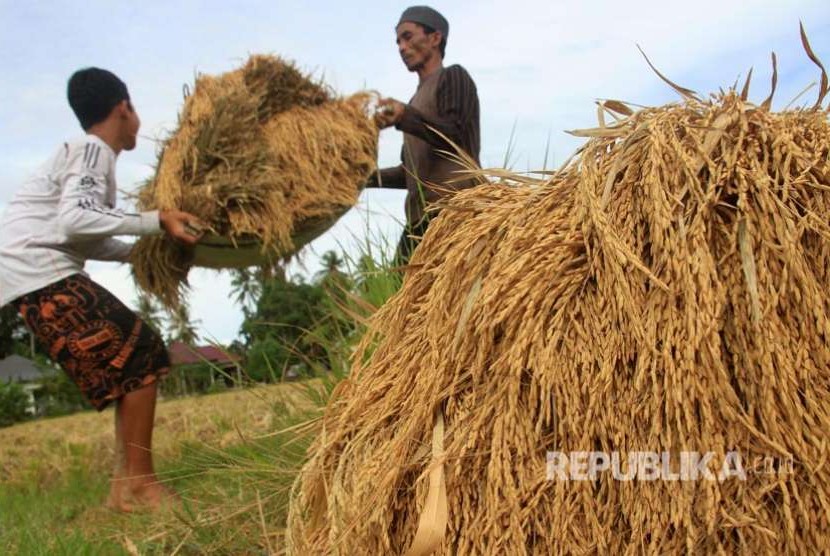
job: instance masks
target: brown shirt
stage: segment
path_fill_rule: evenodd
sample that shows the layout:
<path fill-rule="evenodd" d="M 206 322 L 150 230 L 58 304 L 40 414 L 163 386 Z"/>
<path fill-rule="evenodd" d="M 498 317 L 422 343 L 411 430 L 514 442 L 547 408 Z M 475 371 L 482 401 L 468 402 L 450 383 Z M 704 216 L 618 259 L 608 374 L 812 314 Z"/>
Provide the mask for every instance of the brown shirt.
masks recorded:
<path fill-rule="evenodd" d="M 470 180 L 458 181 L 458 171 L 464 168 L 439 151 L 456 152 L 447 139 L 463 150 L 478 164 L 480 147 L 479 104 L 475 84 L 465 69 L 457 64 L 435 72 L 420 83 L 415 94 L 405 108 L 403 117 L 395 127 L 405 133 L 401 166 L 380 170 L 380 187 L 407 188 L 406 209 L 407 223 L 412 227 L 423 219 L 425 205 L 435 201 L 447 194 L 446 190 L 457 190 L 472 186 L 474 182 Z"/>

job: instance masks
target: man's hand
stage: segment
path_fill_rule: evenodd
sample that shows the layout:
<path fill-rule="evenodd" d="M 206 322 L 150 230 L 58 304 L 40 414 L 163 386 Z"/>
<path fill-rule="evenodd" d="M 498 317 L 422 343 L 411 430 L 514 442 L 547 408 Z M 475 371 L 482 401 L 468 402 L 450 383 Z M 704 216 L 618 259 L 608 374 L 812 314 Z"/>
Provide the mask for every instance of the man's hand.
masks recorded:
<path fill-rule="evenodd" d="M 404 104 L 394 99 L 388 98 L 378 100 L 378 109 L 375 115 L 375 120 L 377 124 L 381 129 L 396 125 L 402 119 L 405 108 Z"/>
<path fill-rule="evenodd" d="M 197 217 L 185 212 L 175 210 L 159 211 L 159 218 L 162 229 L 170 236 L 176 240 L 188 245 L 195 245 L 203 235 L 205 226 Z"/>

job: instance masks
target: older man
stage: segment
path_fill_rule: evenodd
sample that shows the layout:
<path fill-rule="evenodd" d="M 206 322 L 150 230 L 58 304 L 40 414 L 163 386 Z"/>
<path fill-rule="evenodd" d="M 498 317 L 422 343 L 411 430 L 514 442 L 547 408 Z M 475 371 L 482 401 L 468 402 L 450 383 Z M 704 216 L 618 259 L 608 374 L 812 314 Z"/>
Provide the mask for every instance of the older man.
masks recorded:
<path fill-rule="evenodd" d="M 382 128 L 394 126 L 405 134 L 400 165 L 380 170 L 369 183 L 369 187 L 381 187 L 407 189 L 406 206 L 406 224 L 398 247 L 397 256 L 400 263 L 406 263 L 435 213 L 427 214 L 424 207 L 447 194 L 447 190 L 456 190 L 474 185 L 472 180 L 459 180 L 459 171 L 464 169 L 440 151 L 453 151 L 453 143 L 478 163 L 480 146 L 479 103 L 475 84 L 465 69 L 459 65 L 443 66 L 449 28 L 447 20 L 437 11 L 425 6 L 414 6 L 404 11 L 396 27 L 396 40 L 401 58 L 409 71 L 417 73 L 419 80 L 417 90 L 407 105 L 391 98 L 381 100 L 377 121 Z"/>

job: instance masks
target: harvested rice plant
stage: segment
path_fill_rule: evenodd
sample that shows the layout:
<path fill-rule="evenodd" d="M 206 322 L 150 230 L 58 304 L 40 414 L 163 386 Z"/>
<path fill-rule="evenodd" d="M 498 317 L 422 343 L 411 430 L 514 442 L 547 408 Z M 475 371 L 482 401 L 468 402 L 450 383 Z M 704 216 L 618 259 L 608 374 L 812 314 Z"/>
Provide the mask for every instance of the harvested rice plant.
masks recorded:
<path fill-rule="evenodd" d="M 241 68 L 219 76 L 203 75 L 197 78 L 192 94 L 186 98 L 176 131 L 163 143 L 154 177 L 139 192 L 140 209 L 182 209 L 203 219 L 209 232 L 194 252 L 162 236 L 141 238 L 133 252 L 133 270 L 137 285 L 170 307 L 178 306 L 191 265 L 222 268 L 269 264 L 288 257 L 330 227 L 342 214 L 356 203 L 359 192 L 376 166 L 378 129 L 367 113 L 372 96 L 366 92 L 339 98 L 323 84 L 317 83 L 278 57 L 255 55 Z"/>
<path fill-rule="evenodd" d="M 677 86 L 681 103 L 637 110 L 619 101 L 600 102 L 600 127 L 576 132 L 588 141 L 561 169 L 541 179 L 499 171 L 477 171 L 483 185 L 459 193 L 443 207 L 414 256 L 400 292 L 375 315 L 348 377 L 332 395 L 307 463 L 294 485 L 286 537 L 290 554 L 430 554 L 677 553 L 807 554 L 830 550 L 830 447 L 825 436 L 830 425 L 830 142 L 824 68 L 817 97 L 802 108 L 771 111 L 772 96 L 756 104 L 749 99 L 749 81 L 706 98 Z M 547 452 L 668 453 L 676 463 L 681 452 L 712 453 L 713 480 L 617 480 L 607 471 L 579 481 L 547 477 Z M 729 453 L 739 453 L 745 477 L 718 478 Z M 793 463 L 759 471 L 755 464 L 766 459 Z M 802 34 L 808 57 L 821 66 Z"/>

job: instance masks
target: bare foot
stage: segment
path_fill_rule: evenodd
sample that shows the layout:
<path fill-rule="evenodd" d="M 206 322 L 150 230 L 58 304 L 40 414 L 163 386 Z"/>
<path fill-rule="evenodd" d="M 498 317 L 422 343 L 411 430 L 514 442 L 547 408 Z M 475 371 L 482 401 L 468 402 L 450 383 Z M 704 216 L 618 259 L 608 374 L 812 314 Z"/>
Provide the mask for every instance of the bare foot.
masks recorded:
<path fill-rule="evenodd" d="M 106 504 L 108 508 L 122 512 L 147 511 L 156 511 L 163 508 L 177 505 L 180 501 L 178 494 L 172 489 L 160 483 L 155 476 L 130 479 L 113 479 L 111 490 Z"/>
<path fill-rule="evenodd" d="M 111 487 L 106 504 L 106 508 L 120 512 L 132 512 L 134 508 L 132 504 L 126 502 L 127 497 L 128 483 L 126 478 L 120 477 L 111 479 Z"/>
<path fill-rule="evenodd" d="M 133 506 L 125 502 L 121 490 L 113 486 L 108 496 L 105 506 L 109 509 L 119 512 L 128 513 L 133 511 Z"/>
<path fill-rule="evenodd" d="M 178 495 L 173 489 L 161 484 L 156 480 L 151 482 L 145 482 L 133 488 L 130 493 L 132 498 L 136 504 L 154 511 L 166 506 L 175 505 L 181 501 Z"/>

